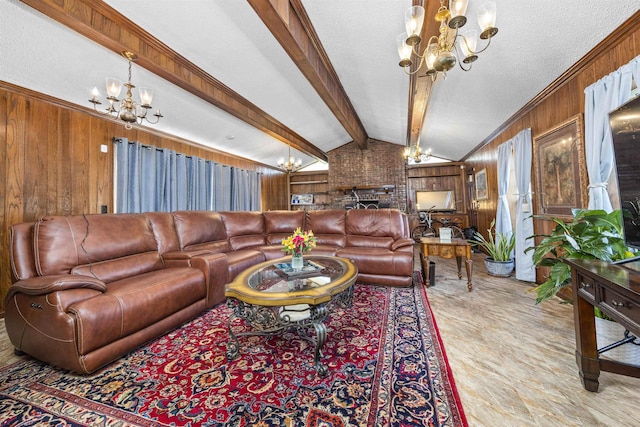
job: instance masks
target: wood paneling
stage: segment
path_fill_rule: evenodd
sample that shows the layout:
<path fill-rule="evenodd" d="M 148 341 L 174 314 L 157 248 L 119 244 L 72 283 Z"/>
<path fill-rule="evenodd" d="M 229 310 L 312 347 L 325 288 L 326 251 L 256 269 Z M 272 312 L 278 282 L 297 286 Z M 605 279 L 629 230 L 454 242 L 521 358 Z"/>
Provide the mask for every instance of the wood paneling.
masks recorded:
<path fill-rule="evenodd" d="M 464 171 L 461 167 L 461 163 L 454 162 L 448 163 L 415 166 L 407 167 L 407 198 L 410 200 L 412 213 L 416 208 L 416 191 L 445 191 L 454 190 L 456 212 L 467 213 L 466 202 L 466 193 L 464 179 Z"/>
<path fill-rule="evenodd" d="M 0 268 L 0 301 L 3 301 L 11 282 L 8 243 L 8 227 L 13 224 L 28 221 L 33 221 L 42 216 L 90 213 L 101 213 L 101 205 L 106 205 L 109 212 L 113 212 L 113 137 L 124 137 L 161 148 L 168 148 L 184 154 L 196 156 L 219 163 L 262 173 L 262 209 L 288 209 L 286 174 L 254 162 L 149 129 L 126 130 L 120 123 L 98 115 L 89 109 L 84 109 L 7 83 L 0 82 L 0 243 L 1 247 Z M 107 145 L 108 153 L 101 153 L 101 145 Z"/>
<path fill-rule="evenodd" d="M 497 202 L 497 150 L 499 145 L 515 136 L 523 129 L 531 128 L 533 138 L 539 135 L 579 113 L 584 113 L 584 89 L 624 65 L 640 53 L 640 11 L 629 19 L 617 30 L 604 40 L 575 65 L 526 105 L 497 130 L 475 150 L 465 157 L 464 164 L 467 171 L 478 171 L 486 167 L 489 193 L 489 200 L 480 201 L 477 218 L 479 231 L 485 234 L 490 222 L 496 216 Z M 534 221 L 534 230 L 535 234 L 545 234 L 551 231 L 553 224 L 548 221 Z M 532 190 L 537 193 L 535 170 L 532 168 Z M 538 214 L 536 204 L 534 200 L 534 213 Z M 538 271 L 538 282 L 542 277 Z"/>

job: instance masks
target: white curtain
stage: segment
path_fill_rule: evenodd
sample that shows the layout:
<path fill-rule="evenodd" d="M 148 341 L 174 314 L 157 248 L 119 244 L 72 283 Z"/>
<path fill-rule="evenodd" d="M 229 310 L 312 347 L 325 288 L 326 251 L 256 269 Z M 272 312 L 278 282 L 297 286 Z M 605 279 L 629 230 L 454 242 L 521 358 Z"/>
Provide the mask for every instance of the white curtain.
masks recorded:
<path fill-rule="evenodd" d="M 602 209 L 608 212 L 613 210 L 607 191 L 607 182 L 613 167 L 614 160 L 611 134 L 608 114 L 630 98 L 633 79 L 640 86 L 640 55 L 627 64 L 596 82 L 585 89 L 585 153 L 587 169 L 589 180 L 589 209 Z"/>
<path fill-rule="evenodd" d="M 116 209 L 117 213 L 160 211 L 169 212 L 177 210 L 260 210 L 261 190 L 259 173 L 217 164 L 194 156 L 186 156 L 175 151 L 148 146 L 122 138 L 116 138 L 115 142 L 116 170 Z"/>
<path fill-rule="evenodd" d="M 512 232 L 512 227 L 509 206 L 507 196 L 509 184 L 509 171 L 512 149 L 512 145 L 511 140 L 501 144 L 498 148 L 498 162 L 497 169 L 498 191 L 498 202 L 496 216 L 495 232 L 504 234 Z"/>
<path fill-rule="evenodd" d="M 514 163 L 516 182 L 518 193 L 516 220 L 516 246 L 515 251 L 516 273 L 516 278 L 520 280 L 534 282 L 536 278 L 534 265 L 532 260 L 533 252 L 525 253 L 526 249 L 534 246 L 534 240 L 528 238 L 534 234 L 533 219 L 531 215 L 532 198 L 530 189 L 531 188 L 532 147 L 531 128 L 522 131 L 511 140 L 513 144 L 514 154 Z"/>

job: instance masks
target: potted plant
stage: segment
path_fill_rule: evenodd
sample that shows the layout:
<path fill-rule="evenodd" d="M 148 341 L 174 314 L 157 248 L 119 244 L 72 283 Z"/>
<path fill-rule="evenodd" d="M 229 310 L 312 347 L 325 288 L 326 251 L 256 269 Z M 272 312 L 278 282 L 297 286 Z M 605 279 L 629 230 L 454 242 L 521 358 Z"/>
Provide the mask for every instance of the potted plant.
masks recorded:
<path fill-rule="evenodd" d="M 533 261 L 536 266 L 549 267 L 549 272 L 545 281 L 534 289 L 537 293 L 536 304 L 549 299 L 571 283 L 571 272 L 570 267 L 562 261 L 567 258 L 590 259 L 596 259 L 608 261 L 615 261 L 635 256 L 626 245 L 622 236 L 622 216 L 619 209 L 609 213 L 602 210 L 595 210 L 573 209 L 573 220 L 567 223 L 561 219 L 535 216 L 534 217 L 555 222 L 557 227 L 547 235 L 534 235 L 528 238 L 542 237 L 538 245 L 528 249 L 533 251 Z"/>
<path fill-rule="evenodd" d="M 483 249 L 489 255 L 485 260 L 485 264 L 488 274 L 501 277 L 509 277 L 512 273 L 514 269 L 514 264 L 513 252 L 515 248 L 515 234 L 511 232 L 507 233 L 496 233 L 494 229 L 495 225 L 495 217 L 491 223 L 489 229 L 487 229 L 488 234 L 488 238 L 477 232 L 474 233 L 474 238 L 467 240 L 471 243 L 475 244 Z"/>

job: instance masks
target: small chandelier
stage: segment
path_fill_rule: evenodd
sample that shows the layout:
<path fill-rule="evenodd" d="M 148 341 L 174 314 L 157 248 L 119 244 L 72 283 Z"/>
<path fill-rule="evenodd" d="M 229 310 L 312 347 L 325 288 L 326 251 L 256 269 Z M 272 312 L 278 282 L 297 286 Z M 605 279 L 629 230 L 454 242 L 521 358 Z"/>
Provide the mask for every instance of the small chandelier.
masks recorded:
<path fill-rule="evenodd" d="M 302 163 L 302 159 L 295 159 L 291 154 L 291 148 L 289 143 L 288 150 L 288 156 L 285 162 L 285 158 L 279 158 L 277 163 L 278 167 L 282 169 L 288 173 L 295 172 L 301 167 Z"/>
<path fill-rule="evenodd" d="M 409 163 L 418 163 L 427 162 L 431 157 L 431 151 L 429 148 L 426 152 L 422 152 L 420 146 L 416 142 L 416 145 L 411 147 L 407 146 L 403 152 L 403 158 Z"/>
<path fill-rule="evenodd" d="M 142 124 L 145 120 L 150 124 L 156 124 L 163 115 L 158 111 L 152 115 L 157 118 L 153 121 L 149 120 L 147 113 L 151 108 L 153 93 L 150 89 L 141 87 L 139 93 L 141 102 L 138 103 L 132 99 L 132 89 L 136 87 L 131 83 L 131 73 L 132 63 L 137 60 L 137 55 L 128 51 L 123 51 L 122 54 L 128 61 L 128 82 L 123 84 L 127 89 L 125 99 L 121 100 L 119 98 L 123 85 L 122 82 L 114 78 L 106 78 L 107 101 L 110 103 L 104 114 L 108 115 L 117 120 L 118 118 L 125 122 L 125 129 L 132 129 L 132 123 Z M 96 107 L 102 103 L 98 99 L 99 94 L 98 89 L 94 87 L 92 93 L 92 97 L 89 101 L 94 105 L 94 110 L 98 111 Z"/>
<path fill-rule="evenodd" d="M 488 41 L 485 47 L 476 51 L 477 39 L 477 31 L 471 30 L 459 35 L 458 30 L 466 24 L 467 20 L 465 14 L 468 4 L 468 0 L 449 0 L 449 9 L 444 4 L 444 0 L 440 0 L 440 7 L 434 18 L 440 23 L 440 36 L 431 36 L 421 55 L 417 49 L 421 41 L 420 34 L 424 21 L 425 9 L 421 6 L 414 6 L 408 9 L 405 14 L 405 25 L 408 33 L 397 36 L 398 52 L 401 58 L 399 66 L 403 67 L 407 74 L 416 74 L 426 63 L 426 73 L 434 82 L 439 72 L 444 75 L 458 63 L 462 70 L 469 71 L 473 62 L 478 59 L 478 55 L 489 47 L 491 38 L 497 34 L 498 30 L 495 26 L 496 16 L 496 5 L 493 1 L 482 4 L 478 10 L 478 20 L 481 32 L 479 38 Z M 413 72 L 409 70 L 413 64 L 412 55 L 419 61 Z"/>

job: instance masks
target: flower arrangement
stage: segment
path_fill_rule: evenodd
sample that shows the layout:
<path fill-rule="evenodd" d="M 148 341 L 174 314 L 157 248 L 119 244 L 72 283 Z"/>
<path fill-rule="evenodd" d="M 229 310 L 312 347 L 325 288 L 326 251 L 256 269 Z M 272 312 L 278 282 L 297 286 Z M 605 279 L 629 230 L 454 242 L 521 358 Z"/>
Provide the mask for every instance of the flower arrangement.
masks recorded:
<path fill-rule="evenodd" d="M 301 255 L 316 247 L 316 238 L 311 230 L 302 232 L 299 226 L 290 237 L 282 239 L 282 251 L 288 254 L 295 255 Z"/>

